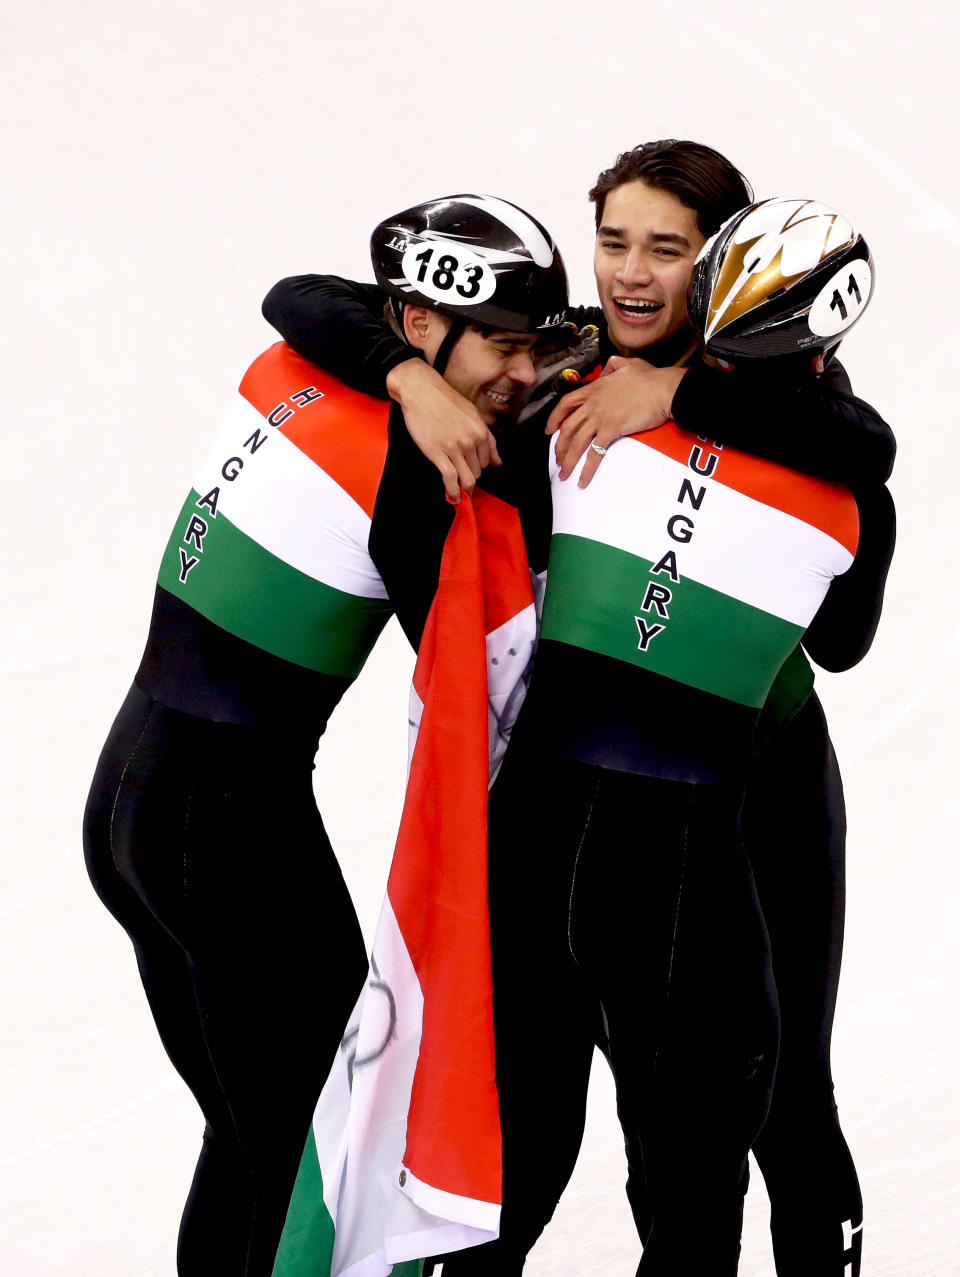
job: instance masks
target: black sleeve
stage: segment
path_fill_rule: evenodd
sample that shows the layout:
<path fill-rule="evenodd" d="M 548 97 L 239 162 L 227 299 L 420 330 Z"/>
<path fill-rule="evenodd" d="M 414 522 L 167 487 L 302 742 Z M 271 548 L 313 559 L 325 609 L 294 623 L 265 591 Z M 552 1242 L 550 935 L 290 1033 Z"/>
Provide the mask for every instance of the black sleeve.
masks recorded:
<path fill-rule="evenodd" d="M 414 649 L 418 650 L 427 616 L 437 590 L 444 543 L 454 516 L 454 507 L 447 499 L 442 479 L 438 471 L 419 451 L 409 436 L 400 408 L 395 405 L 390 414 L 388 451 L 372 517 L 369 544 L 370 555 L 383 580 L 388 596 L 406 636 Z"/>
<path fill-rule="evenodd" d="M 896 447 L 892 430 L 872 407 L 853 394 L 847 374 L 834 359 L 820 377 L 808 372 L 788 379 L 771 364 L 749 369 L 740 364 L 732 373 L 711 369 L 698 360 L 683 378 L 673 400 L 674 419 L 681 428 L 705 434 L 739 449 L 819 477 L 843 481 L 853 486 L 884 483 L 892 471 Z"/>
<path fill-rule="evenodd" d="M 827 671 L 838 672 L 851 668 L 863 658 L 871 646 L 880 616 L 886 579 L 895 543 L 895 513 L 892 499 L 886 486 L 874 485 L 855 492 L 860 519 L 860 538 L 853 564 L 847 572 L 834 579 L 821 606 L 803 638 L 803 646 L 813 661 Z"/>
<path fill-rule="evenodd" d="M 385 381 L 389 371 L 398 364 L 416 356 L 416 352 L 397 337 L 383 318 L 386 295 L 375 285 L 364 284 L 329 275 L 301 275 L 282 279 L 269 291 L 261 306 L 264 317 L 298 354 L 334 375 L 354 389 L 381 399 L 388 398 Z"/>
<path fill-rule="evenodd" d="M 445 541 L 455 516 L 455 507 L 448 501 L 440 473 L 420 452 L 408 434 L 401 409 L 394 404 L 389 421 L 388 450 L 372 516 L 369 549 L 397 617 L 411 645 L 418 650 L 429 610 L 437 591 Z M 552 503 L 548 465 L 549 443 L 540 420 L 514 429 L 501 439 L 503 466 L 486 468 L 477 485 L 518 511 L 529 565 L 535 573 L 546 569 L 552 521 Z"/>
<path fill-rule="evenodd" d="M 376 285 L 359 283 L 338 276 L 309 274 L 284 278 L 272 287 L 261 304 L 264 318 L 298 354 L 338 377 L 352 388 L 381 399 L 387 399 L 386 376 L 393 367 L 418 355 L 397 336 L 382 317 L 387 295 Z M 571 307 L 566 317 L 579 328 L 603 322 L 600 307 Z"/>

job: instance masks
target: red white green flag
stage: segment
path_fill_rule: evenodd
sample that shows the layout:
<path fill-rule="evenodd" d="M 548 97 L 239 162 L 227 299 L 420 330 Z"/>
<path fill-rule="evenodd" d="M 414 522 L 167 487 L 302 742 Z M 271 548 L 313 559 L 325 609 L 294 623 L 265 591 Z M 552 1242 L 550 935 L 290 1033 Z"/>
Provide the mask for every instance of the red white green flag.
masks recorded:
<path fill-rule="evenodd" d="M 521 701 L 536 631 L 533 596 L 518 516 L 513 508 L 483 492 L 461 498 L 444 551 L 438 591 L 428 619 L 415 669 L 411 719 L 417 726 L 404 809 L 367 981 L 318 1104 L 274 1269 L 274 1277 L 414 1277 L 424 1257 L 489 1241 L 498 1234 L 501 1197 L 501 1146 L 495 1077 L 487 897 L 487 793 Z"/>

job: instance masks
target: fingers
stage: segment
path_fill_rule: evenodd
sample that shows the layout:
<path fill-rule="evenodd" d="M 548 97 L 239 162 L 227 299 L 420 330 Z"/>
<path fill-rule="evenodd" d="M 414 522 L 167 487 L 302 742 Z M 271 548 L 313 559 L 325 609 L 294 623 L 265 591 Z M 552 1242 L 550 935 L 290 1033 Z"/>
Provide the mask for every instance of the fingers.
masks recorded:
<path fill-rule="evenodd" d="M 460 486 L 458 470 L 447 458 L 443 462 L 435 461 L 442 478 L 447 497 L 455 504 L 459 503 Z"/>
<path fill-rule="evenodd" d="M 560 467 L 559 476 L 562 481 L 569 478 L 586 452 L 587 457 L 578 482 L 579 487 L 584 488 L 589 485 L 603 457 L 592 445 L 607 449 L 623 436 L 618 429 L 609 425 L 598 427 L 595 417 L 590 411 L 588 406 L 568 418 L 557 440 L 555 452 L 557 462 Z"/>
<path fill-rule="evenodd" d="M 446 450 L 434 449 L 424 454 L 436 467 L 440 473 L 447 496 L 456 504 L 459 500 L 460 488 L 471 493 L 482 472 L 483 466 L 477 448 L 472 449 Z"/>
<path fill-rule="evenodd" d="M 491 432 L 483 422 L 468 415 L 452 422 L 448 414 L 439 417 L 418 416 L 413 408 L 405 413 L 408 429 L 414 441 L 426 457 L 439 470 L 448 497 L 454 502 L 458 502 L 460 488 L 471 493 L 485 466 L 501 464 L 495 441 Z"/>
<path fill-rule="evenodd" d="M 578 488 L 583 489 L 588 486 L 602 461 L 604 457 L 594 450 L 589 450 L 578 481 Z"/>
<path fill-rule="evenodd" d="M 591 481 L 605 454 L 623 436 L 606 432 L 595 434 L 592 438 L 584 437 L 583 446 L 579 448 L 576 459 L 569 461 L 565 473 L 560 476 L 565 479 L 575 468 L 581 456 L 586 455 L 586 459 L 578 481 L 578 488 L 586 488 Z"/>
<path fill-rule="evenodd" d="M 464 450 L 458 461 L 457 467 L 461 477 L 461 485 L 470 491 L 481 475 L 486 463 L 480 456 L 478 449 Z"/>
<path fill-rule="evenodd" d="M 589 393 L 589 386 L 580 390 L 574 391 L 564 396 L 550 414 L 545 430 L 546 434 L 551 435 L 560 430 L 569 416 L 582 405 Z"/>
<path fill-rule="evenodd" d="M 459 498 L 460 488 L 469 493 L 473 490 L 481 472 L 481 468 L 475 456 L 470 460 L 462 453 L 452 455 L 448 454 L 438 459 L 431 458 L 439 470 L 448 496 L 456 502 Z"/>
<path fill-rule="evenodd" d="M 557 462 L 562 467 L 572 439 L 578 429 L 583 423 L 583 415 L 574 404 L 575 411 L 567 413 L 560 427 L 555 446 L 555 454 Z M 554 417 L 551 413 L 551 422 Z"/>
<path fill-rule="evenodd" d="M 421 360 L 413 359 L 396 366 L 388 376 L 388 389 L 401 406 L 408 431 L 418 448 L 439 469 L 448 497 L 454 502 L 458 501 L 460 488 L 471 492 L 485 465 L 501 463 L 493 436 L 474 405 L 459 394 Z"/>
<path fill-rule="evenodd" d="M 464 448 L 464 454 L 471 466 L 474 460 L 481 470 L 491 463 L 491 444 L 495 452 L 492 433 L 488 429 L 478 441 L 473 449 Z"/>
<path fill-rule="evenodd" d="M 585 417 L 578 422 L 577 429 L 573 429 L 565 436 L 561 436 L 564 445 L 562 451 L 559 441 L 557 447 L 557 460 L 560 466 L 560 479 L 568 478 L 596 436 L 596 429 L 590 417 Z"/>
<path fill-rule="evenodd" d="M 614 446 L 623 436 L 610 430 L 598 432 L 592 441 L 597 447 L 588 446 L 587 456 L 578 481 L 578 488 L 583 489 L 589 485 L 604 458 L 604 453 Z M 601 448 L 602 452 L 596 449 Z"/>
<path fill-rule="evenodd" d="M 563 466 L 571 446 L 592 417 L 586 405 L 590 402 L 589 392 L 586 388 L 583 392 L 575 392 L 567 396 L 559 406 L 565 408 L 565 413 L 557 428 L 559 432 L 555 447 L 557 462 Z M 551 414 L 550 423 L 559 411 L 559 407 Z M 552 432 L 548 422 L 548 434 Z M 592 437 L 593 427 L 587 441 Z M 583 452 L 582 446 L 576 456 Z"/>
<path fill-rule="evenodd" d="M 470 475 L 472 482 L 479 479 L 483 469 L 492 464 L 497 466 L 501 463 L 494 436 L 484 424 L 475 429 L 472 425 L 470 429 L 466 430 L 461 437 L 450 440 L 445 450 L 446 454 L 456 467 L 462 478 Z"/>
<path fill-rule="evenodd" d="M 474 474 L 473 469 L 467 464 L 465 460 L 461 459 L 456 466 L 458 482 L 460 488 L 468 493 L 472 493 L 478 476 Z"/>
<path fill-rule="evenodd" d="M 429 458 L 437 467 L 440 472 L 448 498 L 456 504 L 459 503 L 460 491 L 472 493 L 486 463 L 481 458 L 477 448 Z"/>

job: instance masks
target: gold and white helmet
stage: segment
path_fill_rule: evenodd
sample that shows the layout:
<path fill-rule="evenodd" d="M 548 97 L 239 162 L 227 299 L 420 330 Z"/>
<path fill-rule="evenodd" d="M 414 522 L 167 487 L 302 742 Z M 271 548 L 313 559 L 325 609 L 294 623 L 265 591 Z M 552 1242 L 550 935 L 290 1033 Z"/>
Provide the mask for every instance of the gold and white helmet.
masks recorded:
<path fill-rule="evenodd" d="M 724 359 L 767 358 L 793 354 L 818 354 L 834 347 L 863 314 L 873 292 L 874 274 L 870 251 L 862 236 L 842 214 L 814 200 L 775 197 L 750 205 L 732 216 L 704 246 L 696 262 L 688 291 L 688 310 L 693 326 L 702 334 L 707 352 Z"/>

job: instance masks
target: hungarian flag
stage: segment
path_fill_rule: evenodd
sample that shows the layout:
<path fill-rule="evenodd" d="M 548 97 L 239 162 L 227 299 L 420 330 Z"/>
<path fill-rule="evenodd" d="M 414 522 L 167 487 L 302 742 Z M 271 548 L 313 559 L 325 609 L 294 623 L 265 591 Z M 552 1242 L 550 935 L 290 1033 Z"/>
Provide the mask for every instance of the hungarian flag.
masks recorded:
<path fill-rule="evenodd" d="M 444 549 L 438 590 L 422 639 L 410 698 L 415 737 L 403 814 L 365 986 L 318 1104 L 273 1272 L 276 1277 L 383 1277 L 389 1273 L 415 1277 L 424 1257 L 485 1242 L 498 1235 L 501 1195 L 501 1148 L 495 1072 L 487 897 L 487 794 L 519 707 L 537 632 L 533 595 L 518 515 L 513 507 L 483 492 L 462 496 Z"/>

